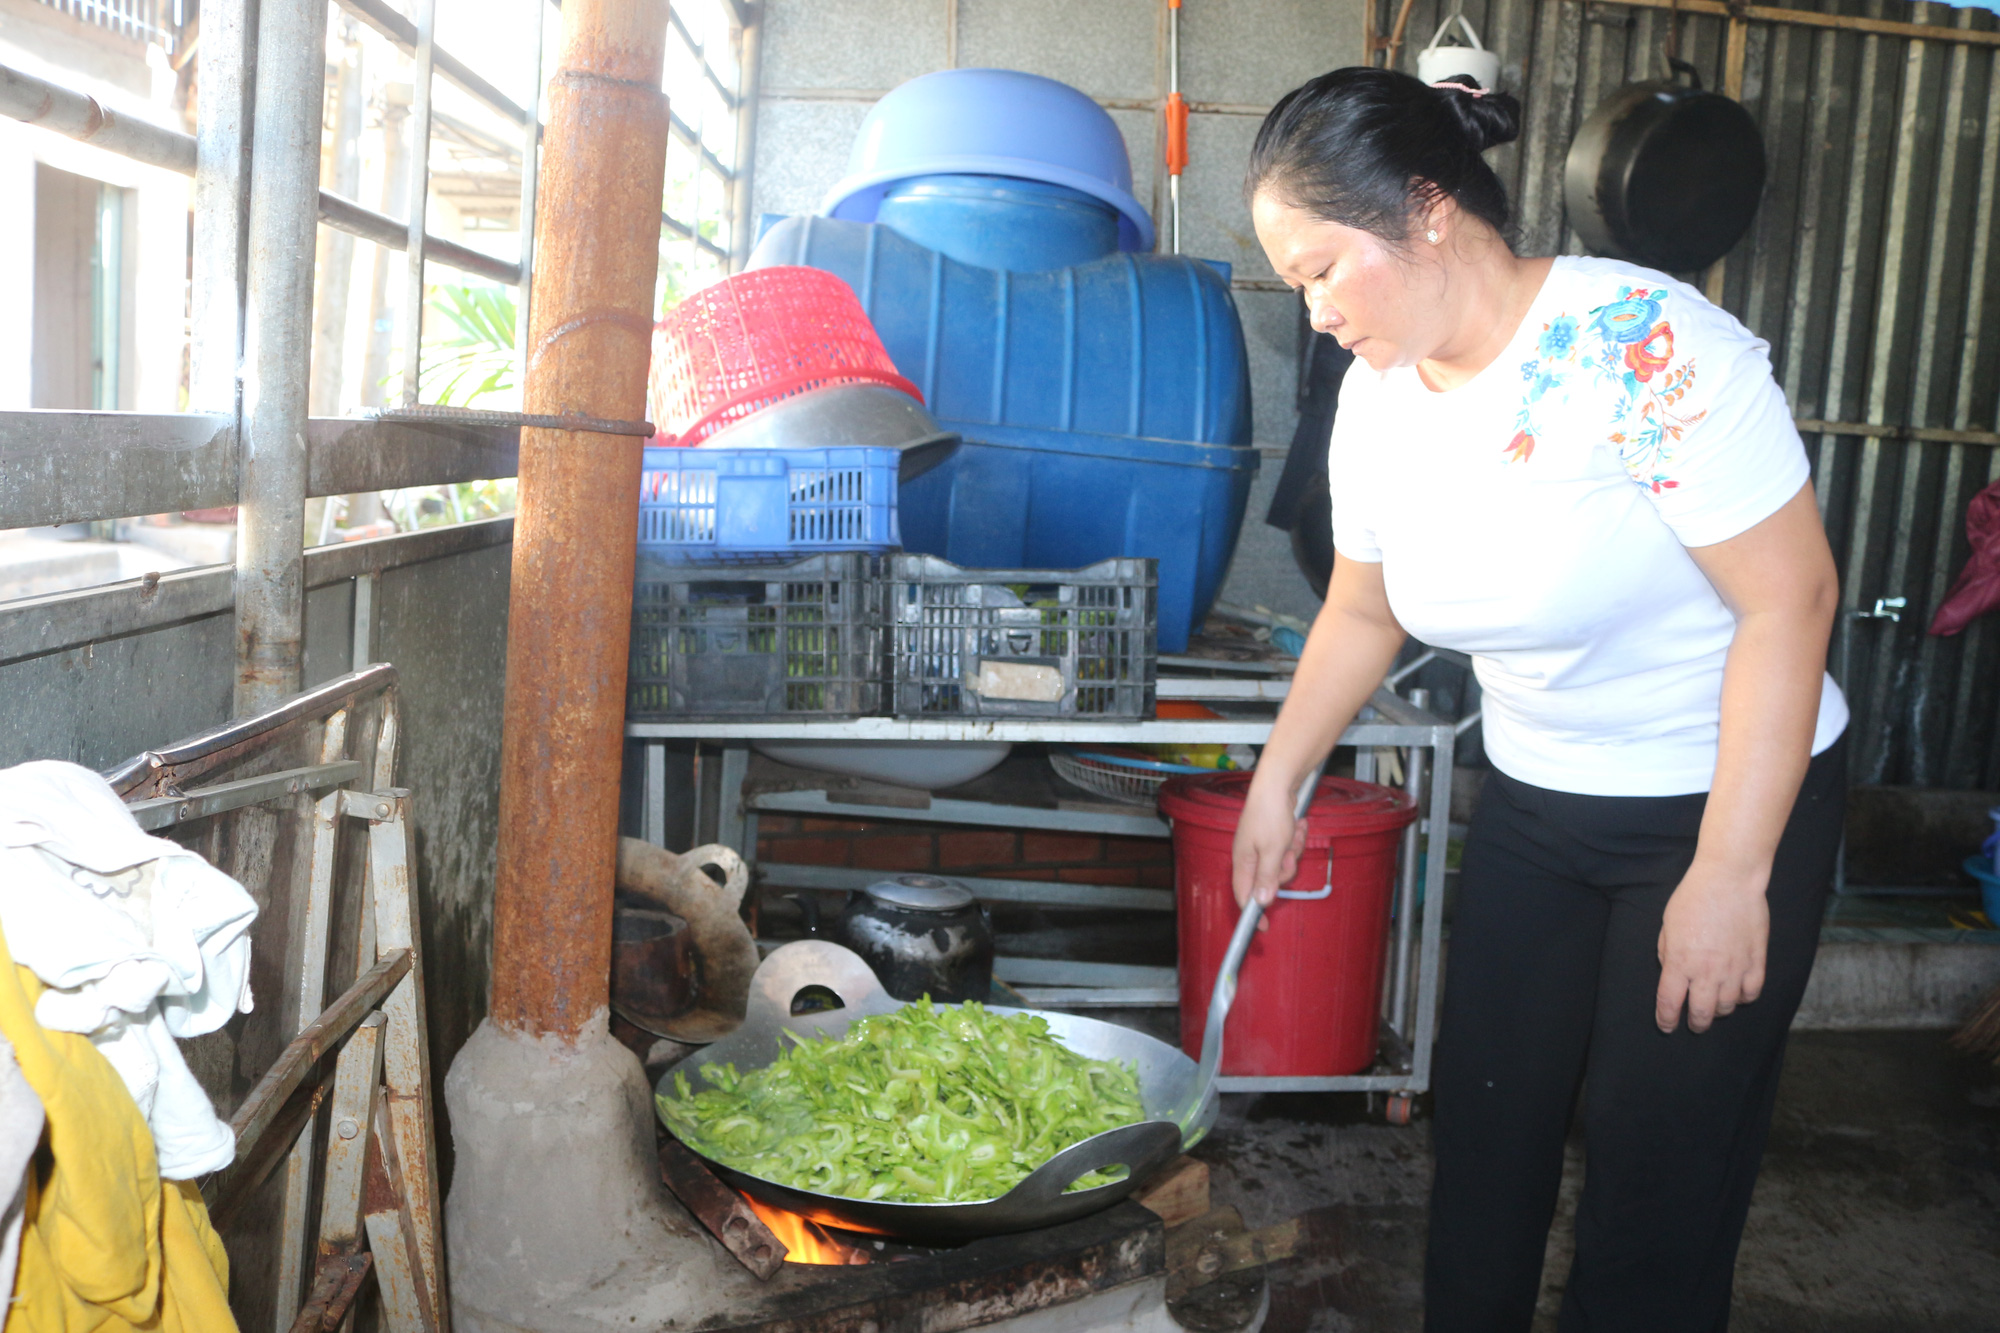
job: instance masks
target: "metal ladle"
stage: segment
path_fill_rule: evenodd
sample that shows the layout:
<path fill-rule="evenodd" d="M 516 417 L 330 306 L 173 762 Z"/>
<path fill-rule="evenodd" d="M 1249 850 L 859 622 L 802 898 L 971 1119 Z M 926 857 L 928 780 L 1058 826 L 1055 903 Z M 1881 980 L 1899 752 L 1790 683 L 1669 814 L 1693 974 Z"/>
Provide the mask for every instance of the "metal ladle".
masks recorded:
<path fill-rule="evenodd" d="M 1216 1096 L 1215 1087 L 1224 1044 L 1223 1030 L 1235 996 L 1240 968 L 1265 908 L 1253 895 L 1243 908 L 1214 983 L 1200 1057 L 1191 1094 L 1176 1118 L 1185 1135 L 1193 1127 L 1208 1102 Z M 1299 794 L 1295 808 L 1295 821 L 1304 821 L 1328 761 L 1324 759 L 1312 769 Z"/>

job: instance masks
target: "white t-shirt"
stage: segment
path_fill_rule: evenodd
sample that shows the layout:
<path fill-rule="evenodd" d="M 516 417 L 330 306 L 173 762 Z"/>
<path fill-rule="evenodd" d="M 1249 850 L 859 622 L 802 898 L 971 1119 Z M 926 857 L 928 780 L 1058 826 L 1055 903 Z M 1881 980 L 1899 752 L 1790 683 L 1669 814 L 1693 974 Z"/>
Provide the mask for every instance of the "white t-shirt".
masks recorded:
<path fill-rule="evenodd" d="M 1723 666 L 1736 621 L 1686 550 L 1738 536 L 1778 510 L 1809 481 L 1807 459 L 1761 341 L 1690 287 L 1642 267 L 1600 259 L 1560 257 L 1507 349 L 1468 383 L 1433 393 L 1410 367 L 1378 372 L 1357 361 L 1346 373 L 1328 455 L 1335 545 L 1342 558 L 1381 563 L 1389 601 L 1402 626 L 1423 642 L 1471 653 L 1482 689 L 1485 750 L 1501 772 L 1537 787 L 1598 796 L 1657 796 L 1707 792 L 1714 780 Z M 1847 705 L 1830 677 L 1824 678 L 1813 753 L 1832 745 L 1847 724 Z"/>

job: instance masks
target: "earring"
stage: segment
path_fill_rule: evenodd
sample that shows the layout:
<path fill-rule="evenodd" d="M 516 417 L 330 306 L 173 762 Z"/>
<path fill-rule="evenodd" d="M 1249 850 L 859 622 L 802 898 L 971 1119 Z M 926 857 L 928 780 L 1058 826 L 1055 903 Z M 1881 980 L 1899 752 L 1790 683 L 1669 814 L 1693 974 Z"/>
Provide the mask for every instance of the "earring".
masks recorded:
<path fill-rule="evenodd" d="M 1426 238 L 1428 242 L 1434 245 L 1439 243 L 1440 237 L 1439 233 L 1434 227 L 1426 232 Z"/>

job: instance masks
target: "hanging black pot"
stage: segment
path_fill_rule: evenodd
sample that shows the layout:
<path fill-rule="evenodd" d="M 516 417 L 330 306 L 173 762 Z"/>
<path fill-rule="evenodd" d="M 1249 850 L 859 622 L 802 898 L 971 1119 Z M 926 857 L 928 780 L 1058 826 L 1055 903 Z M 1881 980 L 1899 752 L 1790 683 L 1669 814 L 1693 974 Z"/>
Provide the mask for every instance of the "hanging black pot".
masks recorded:
<path fill-rule="evenodd" d="M 1669 58 L 1675 79 L 1626 85 L 1597 107 L 1579 129 L 1567 154 L 1564 197 L 1570 223 L 1589 251 L 1678 274 L 1703 269 L 1728 252 L 1746 231 L 1757 209 L 1767 166 L 1760 131 L 1747 109 L 1726 96 L 1702 90 L 1698 73 L 1686 62 Z"/>

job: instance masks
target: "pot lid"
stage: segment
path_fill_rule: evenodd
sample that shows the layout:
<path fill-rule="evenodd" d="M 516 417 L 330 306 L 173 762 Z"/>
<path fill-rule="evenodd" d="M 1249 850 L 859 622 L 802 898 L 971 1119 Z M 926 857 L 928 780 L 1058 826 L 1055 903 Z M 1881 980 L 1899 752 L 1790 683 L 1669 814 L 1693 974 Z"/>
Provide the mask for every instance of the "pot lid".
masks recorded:
<path fill-rule="evenodd" d="M 975 898 L 971 891 L 957 882 L 933 876 L 910 874 L 898 876 L 868 885 L 863 891 L 869 898 L 886 905 L 913 911 L 946 913 L 960 911 L 973 904 Z"/>
<path fill-rule="evenodd" d="M 1309 838 L 1357 834 L 1403 827 L 1416 817 L 1415 802 L 1404 792 L 1383 786 L 1340 777 L 1322 777 L 1308 811 L 1307 824 Z M 1172 778 L 1160 791 L 1159 808 L 1169 819 L 1232 832 L 1241 817 L 1253 774 L 1228 771 L 1207 776 Z"/>

